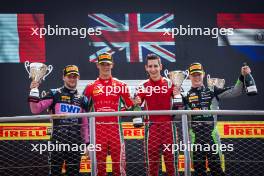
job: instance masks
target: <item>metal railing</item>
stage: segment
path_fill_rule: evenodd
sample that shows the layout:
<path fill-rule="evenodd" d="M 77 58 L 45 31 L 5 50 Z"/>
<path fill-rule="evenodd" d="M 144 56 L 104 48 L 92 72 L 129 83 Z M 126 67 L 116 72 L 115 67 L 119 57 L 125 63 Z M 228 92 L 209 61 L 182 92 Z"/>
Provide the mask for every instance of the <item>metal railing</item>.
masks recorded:
<path fill-rule="evenodd" d="M 240 115 L 238 116 L 244 115 L 257 116 L 264 115 L 264 111 L 258 110 L 157 110 L 155 111 L 131 111 L 109 112 L 92 112 L 86 113 L 54 114 L 42 115 L 22 116 L 0 117 L 0 122 L 16 122 L 42 120 L 57 119 L 80 118 L 85 117 L 89 117 L 90 127 L 90 142 L 95 145 L 95 117 L 104 116 L 102 117 L 111 116 L 139 116 L 154 115 L 152 116 L 159 115 L 179 115 L 175 117 L 182 121 L 182 128 L 183 142 L 188 145 L 189 141 L 189 134 L 188 123 L 190 115 Z M 188 150 L 184 150 L 184 156 L 185 166 L 184 175 L 187 176 L 191 175 L 190 160 L 190 154 Z M 91 153 L 92 167 L 92 172 L 91 170 L 92 175 L 96 175 L 96 153 L 95 151 Z"/>
<path fill-rule="evenodd" d="M 20 116 L 0 117 L 0 122 L 5 122 L 24 121 L 39 120 L 56 119 L 79 118 L 84 117 L 88 117 L 113 116 L 135 116 L 156 115 L 180 115 L 184 114 L 189 115 L 258 115 L 264 115 L 264 111 L 260 110 L 156 110 L 152 111 L 129 111 L 107 112 L 98 112 L 80 113 L 76 113 L 56 114 L 38 115 Z"/>

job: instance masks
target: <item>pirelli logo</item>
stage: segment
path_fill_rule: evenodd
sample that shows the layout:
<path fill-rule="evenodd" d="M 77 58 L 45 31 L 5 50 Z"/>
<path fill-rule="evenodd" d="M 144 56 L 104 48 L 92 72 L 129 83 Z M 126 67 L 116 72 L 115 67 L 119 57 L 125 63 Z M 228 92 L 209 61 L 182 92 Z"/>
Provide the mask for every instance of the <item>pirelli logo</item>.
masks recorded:
<path fill-rule="evenodd" d="M 106 59 L 111 60 L 111 55 L 105 54 L 106 55 L 101 55 L 99 56 L 99 60 Z"/>
<path fill-rule="evenodd" d="M 254 121 L 256 122 L 230 122 L 222 123 L 218 124 L 218 129 L 220 133 L 221 138 L 264 138 L 264 122 L 258 122 Z"/>
<path fill-rule="evenodd" d="M 198 101 L 198 96 L 190 96 L 189 99 L 190 102 L 193 102 Z"/>
<path fill-rule="evenodd" d="M 5 123 L 4 124 L 0 124 L 0 140 L 46 140 L 50 139 L 51 127 L 51 123 L 7 123 L 9 124 Z"/>
<path fill-rule="evenodd" d="M 189 99 L 190 100 L 198 99 L 198 96 L 190 96 Z"/>
<path fill-rule="evenodd" d="M 70 100 L 71 99 L 70 96 L 61 96 L 61 100 L 64 101 Z"/>
<path fill-rule="evenodd" d="M 77 67 L 73 65 L 74 66 L 70 66 L 66 68 L 66 72 L 73 71 L 79 72 L 78 71 L 78 67 Z"/>
<path fill-rule="evenodd" d="M 79 169 L 80 173 L 90 173 L 91 171 L 91 162 L 88 156 L 82 156 L 81 158 L 80 167 L 80 171 Z"/>
<path fill-rule="evenodd" d="M 178 160 L 178 168 L 180 172 L 184 172 L 185 166 L 184 155 L 179 155 Z M 194 171 L 193 166 L 191 161 L 191 171 Z"/>
<path fill-rule="evenodd" d="M 200 64 L 198 65 L 199 64 L 195 65 L 192 65 L 190 68 L 191 71 L 196 69 L 200 69 L 201 71 L 202 68 Z"/>
<path fill-rule="evenodd" d="M 124 123 L 122 124 L 124 139 L 143 139 L 144 137 L 144 127 L 139 128 L 135 128 L 132 123 Z"/>

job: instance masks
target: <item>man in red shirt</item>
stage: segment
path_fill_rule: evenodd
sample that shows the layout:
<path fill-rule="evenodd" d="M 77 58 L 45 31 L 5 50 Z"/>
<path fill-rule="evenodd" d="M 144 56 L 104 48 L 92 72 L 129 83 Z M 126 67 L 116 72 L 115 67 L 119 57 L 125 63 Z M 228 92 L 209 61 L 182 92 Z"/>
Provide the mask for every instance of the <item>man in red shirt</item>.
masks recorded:
<path fill-rule="evenodd" d="M 146 122 L 146 130 L 145 134 L 146 138 L 146 152 L 145 150 L 146 155 L 148 174 L 152 176 L 157 176 L 159 172 L 161 158 L 161 154 L 163 154 L 166 167 L 166 171 L 169 176 L 177 175 L 177 169 L 176 165 L 177 161 L 177 157 L 170 151 L 166 151 L 164 145 L 167 144 L 174 144 L 176 140 L 176 128 L 173 122 L 173 117 L 168 115 L 161 115 L 157 116 L 149 116 Z M 171 82 L 171 81 L 161 76 L 162 65 L 160 59 L 157 55 L 153 54 L 149 54 L 146 58 L 146 63 L 145 68 L 148 74 L 149 74 L 149 78 L 140 85 L 137 91 L 137 95 L 135 99 L 135 103 L 140 104 L 145 103 L 145 110 L 171 110 L 172 106 L 173 91 L 174 87 Z"/>
<path fill-rule="evenodd" d="M 98 56 L 98 62 L 96 65 L 99 71 L 99 76 L 96 81 L 86 87 L 84 94 L 91 99 L 92 104 L 94 112 L 110 112 L 119 111 L 123 105 L 126 109 L 133 109 L 133 103 L 130 97 L 127 85 L 117 79 L 112 77 L 111 71 L 114 65 L 112 55 L 105 53 Z M 97 175 L 101 176 L 106 175 L 106 163 L 105 163 L 107 154 L 111 154 L 113 170 L 112 173 L 117 176 L 121 175 L 125 175 L 125 148 L 123 136 L 121 123 L 119 117 L 114 116 L 112 117 L 96 117 L 96 144 L 101 144 L 101 151 L 96 152 L 97 168 Z"/>

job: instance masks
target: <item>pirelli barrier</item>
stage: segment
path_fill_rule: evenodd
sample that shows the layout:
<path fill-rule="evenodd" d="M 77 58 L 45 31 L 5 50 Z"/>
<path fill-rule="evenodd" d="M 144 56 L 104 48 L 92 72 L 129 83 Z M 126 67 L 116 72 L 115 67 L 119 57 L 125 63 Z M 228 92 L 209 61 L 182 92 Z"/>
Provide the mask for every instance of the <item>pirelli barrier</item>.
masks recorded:
<path fill-rule="evenodd" d="M 90 126 L 94 123 L 96 127 L 103 126 L 99 136 L 92 133 L 93 127 L 90 127 L 91 144 L 86 144 L 82 146 L 81 132 L 72 133 L 68 131 L 63 131 L 66 127 L 53 127 L 52 123 L 20 122 L 13 119 L 8 122 L 7 118 L 0 125 L 0 175 L 63 175 L 67 175 L 67 170 L 72 169 L 78 169 L 78 175 L 96 175 L 97 170 L 103 168 L 104 175 L 148 175 L 154 175 L 148 169 L 148 163 L 151 163 L 151 159 L 155 159 L 156 165 L 150 164 L 152 169 L 158 166 L 160 171 L 156 175 L 168 175 L 173 172 L 180 175 L 190 175 L 194 172 L 193 165 L 194 158 L 192 150 L 185 150 L 181 148 L 185 142 L 192 144 L 192 132 L 195 128 L 189 122 L 185 123 L 183 118 L 176 118 L 174 122 L 170 122 L 167 126 L 164 122 L 158 122 L 159 128 L 152 128 L 159 130 L 156 134 L 151 129 L 155 124 L 149 127 L 146 122 L 144 126 L 135 128 L 131 122 L 133 118 L 123 117 L 121 123 L 114 123 L 106 124 L 93 121 L 96 117 L 90 119 Z M 208 146 L 203 146 L 204 151 L 211 150 L 219 157 L 220 167 L 226 174 L 231 176 L 236 175 L 263 175 L 264 171 L 264 121 L 218 121 L 220 122 L 199 122 L 200 125 L 207 126 L 202 123 L 213 123 L 217 130 L 216 137 L 216 142 L 218 147 L 212 148 Z M 104 149 L 103 144 L 99 145 L 95 143 L 97 137 L 101 137 L 105 141 L 111 141 L 119 147 L 107 147 L 107 151 L 101 151 L 98 149 Z M 62 150 L 53 155 L 54 151 L 60 148 L 55 146 L 47 148 L 53 144 L 66 144 L 70 144 L 70 151 L 65 154 Z M 109 127 L 114 125 L 119 126 L 121 138 L 124 143 L 116 143 L 115 128 Z M 175 140 L 166 140 L 166 136 L 172 131 L 168 126 L 173 126 L 175 127 Z M 116 163 L 115 156 L 121 156 L 118 165 L 122 167 L 120 173 L 116 174 Z M 211 172 L 210 168 L 215 169 L 214 167 L 209 167 L 211 157 L 207 156 L 205 160 L 207 173 Z M 170 151 L 174 159 L 170 160 L 170 155 L 165 153 Z M 231 113 L 226 119 L 236 116 Z M 159 148 L 155 148 L 156 144 L 163 144 Z M 184 133 L 187 133 L 187 142 L 184 138 Z M 198 139 L 201 140 L 207 140 L 207 136 Z M 57 134 L 56 143 L 52 140 Z M 156 135 L 162 134 L 162 140 Z M 200 134 L 206 135 L 207 133 L 200 132 Z M 72 128 L 82 130 L 79 125 L 78 128 Z M 154 133 L 152 138 L 149 133 Z M 200 141 L 203 145 L 207 142 Z M 190 128 L 187 131 L 182 128 Z M 223 147 L 219 151 L 219 145 Z M 106 154 L 101 156 L 99 152 Z M 90 152 L 85 151 L 88 147 Z M 158 159 L 154 157 L 157 153 Z M 251 115 L 246 116 L 250 119 Z M 56 134 L 54 131 L 61 132 Z M 100 156 L 104 157 L 100 160 Z M 67 118 L 67 116 L 60 118 Z"/>

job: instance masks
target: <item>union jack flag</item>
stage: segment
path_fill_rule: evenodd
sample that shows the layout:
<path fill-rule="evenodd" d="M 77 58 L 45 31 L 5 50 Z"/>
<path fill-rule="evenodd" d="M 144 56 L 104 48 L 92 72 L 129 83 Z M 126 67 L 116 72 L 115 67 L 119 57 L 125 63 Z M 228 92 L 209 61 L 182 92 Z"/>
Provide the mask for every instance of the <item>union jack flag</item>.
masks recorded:
<path fill-rule="evenodd" d="M 89 20 L 89 27 L 101 28 L 102 34 L 100 35 L 90 35 L 91 43 L 95 50 L 90 54 L 89 58 L 91 62 L 95 62 L 98 55 L 107 52 L 112 54 L 119 53 L 124 53 L 127 62 L 143 62 L 143 58 L 149 53 L 154 53 L 160 56 L 161 59 L 171 62 L 175 62 L 175 42 L 172 36 L 164 35 L 165 30 L 172 29 L 174 25 L 173 18 L 174 20 L 174 15 L 169 13 L 162 14 L 158 13 L 146 13 L 142 14 L 138 13 L 127 13 L 125 14 L 88 14 Z"/>

